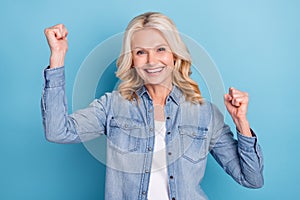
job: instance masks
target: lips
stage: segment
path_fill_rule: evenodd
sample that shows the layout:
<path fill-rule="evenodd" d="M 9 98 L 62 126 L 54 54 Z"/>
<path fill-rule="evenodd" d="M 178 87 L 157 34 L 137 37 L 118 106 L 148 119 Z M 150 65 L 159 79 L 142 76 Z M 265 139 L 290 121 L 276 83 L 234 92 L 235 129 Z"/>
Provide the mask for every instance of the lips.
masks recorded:
<path fill-rule="evenodd" d="M 153 73 L 151 74 L 155 73 L 158 73 L 162 71 L 165 67 L 157 67 L 159 68 L 151 69 L 146 69 L 144 70 L 148 73 Z"/>

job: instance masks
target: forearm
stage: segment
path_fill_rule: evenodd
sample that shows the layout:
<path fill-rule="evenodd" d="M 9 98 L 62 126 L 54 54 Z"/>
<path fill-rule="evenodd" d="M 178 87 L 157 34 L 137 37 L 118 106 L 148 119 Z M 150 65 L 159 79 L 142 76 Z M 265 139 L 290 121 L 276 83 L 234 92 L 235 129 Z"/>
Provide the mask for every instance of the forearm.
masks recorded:
<path fill-rule="evenodd" d="M 251 129 L 251 135 L 253 135 L 253 137 L 244 137 L 246 136 L 239 133 L 238 132 L 237 138 L 238 136 L 238 151 L 241 170 L 241 180 L 245 183 L 241 183 L 244 185 L 248 187 L 254 188 L 258 188 L 262 187 L 264 183 L 263 174 L 263 155 L 254 132 Z"/>
<path fill-rule="evenodd" d="M 51 51 L 50 59 L 50 63 L 49 68 L 55 68 L 64 66 L 64 62 L 66 53 L 65 51 L 53 51 L 52 53 Z"/>
<path fill-rule="evenodd" d="M 65 82 L 64 71 L 63 67 L 59 69 L 46 69 L 44 72 L 45 81 L 45 85 L 43 90 L 43 94 L 41 102 L 41 106 L 42 112 L 44 129 L 47 140 L 52 142 L 63 143 L 69 143 L 80 142 L 80 137 L 76 134 L 74 126 L 71 120 L 68 120 L 68 113 L 67 102 L 65 92 Z"/>
<path fill-rule="evenodd" d="M 75 143 L 87 141 L 95 138 L 104 133 L 105 129 L 106 116 L 104 103 L 105 105 L 107 101 L 106 96 L 101 98 L 102 101 L 98 100 L 93 101 L 87 108 L 79 110 L 68 116 L 68 110 L 66 96 L 65 91 L 65 87 L 64 66 L 59 68 L 45 70 L 45 85 L 42 98 L 42 111 L 44 128 L 47 139 L 52 142 L 63 143 Z"/>
<path fill-rule="evenodd" d="M 253 132 L 254 137 L 248 137 L 243 135 L 238 132 L 237 136 L 238 140 L 233 139 L 233 134 L 230 130 L 228 126 L 224 126 L 224 127 L 218 136 L 217 142 L 213 146 L 211 153 L 223 169 L 237 182 L 242 185 L 246 187 L 253 188 L 257 188 L 261 187 L 264 183 L 263 176 L 263 159 L 262 152 L 258 144 L 257 139 Z"/>
<path fill-rule="evenodd" d="M 248 121 L 246 118 L 240 119 L 234 119 L 233 117 L 233 120 L 235 124 L 238 131 L 243 135 L 248 137 L 252 137 L 252 135 L 249 122 Z"/>

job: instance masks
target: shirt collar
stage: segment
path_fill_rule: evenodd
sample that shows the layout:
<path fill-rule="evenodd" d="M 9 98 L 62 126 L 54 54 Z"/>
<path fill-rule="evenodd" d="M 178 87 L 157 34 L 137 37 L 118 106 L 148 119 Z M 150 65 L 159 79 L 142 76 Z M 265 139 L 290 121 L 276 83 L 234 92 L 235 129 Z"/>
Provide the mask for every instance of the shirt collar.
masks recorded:
<path fill-rule="evenodd" d="M 181 100 L 182 100 L 183 96 L 182 92 L 181 91 L 177 86 L 173 85 L 172 91 L 171 92 L 167 98 L 167 102 L 169 98 L 170 99 L 174 101 L 177 105 L 179 105 Z M 147 95 L 147 96 L 150 100 L 151 98 L 145 86 L 143 86 L 137 90 L 136 93 L 139 97 L 140 98 L 142 98 L 143 95 Z"/>

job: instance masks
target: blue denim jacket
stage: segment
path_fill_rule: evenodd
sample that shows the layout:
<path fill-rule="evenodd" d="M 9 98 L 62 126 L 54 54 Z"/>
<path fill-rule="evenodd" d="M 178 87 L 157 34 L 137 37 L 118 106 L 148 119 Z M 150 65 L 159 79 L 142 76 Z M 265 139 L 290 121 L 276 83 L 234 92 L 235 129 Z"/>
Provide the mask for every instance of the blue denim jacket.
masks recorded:
<path fill-rule="evenodd" d="M 44 128 L 47 140 L 59 143 L 75 143 L 90 140 L 99 136 L 106 137 L 107 148 L 105 199 L 110 200 L 146 200 L 151 168 L 154 144 L 154 123 L 153 104 L 150 96 L 144 87 L 137 91 L 140 100 L 131 102 L 124 99 L 117 90 L 104 95 L 99 99 L 94 100 L 88 107 L 68 115 L 65 91 L 64 67 L 44 70 L 45 80 L 45 85 L 42 98 L 42 112 Z M 224 170 L 238 183 L 249 188 L 258 188 L 263 186 L 263 162 L 262 153 L 256 137 L 246 137 L 237 132 L 237 140 L 233 139 L 233 134 L 228 126 L 224 122 L 223 116 L 215 106 L 207 101 L 203 105 L 189 103 L 178 88 L 174 86 L 172 91 L 167 98 L 165 106 L 166 126 L 166 133 L 165 138 L 166 146 L 169 198 L 173 200 L 198 200 L 207 198 L 200 186 L 205 171 L 208 152 L 212 155 Z"/>

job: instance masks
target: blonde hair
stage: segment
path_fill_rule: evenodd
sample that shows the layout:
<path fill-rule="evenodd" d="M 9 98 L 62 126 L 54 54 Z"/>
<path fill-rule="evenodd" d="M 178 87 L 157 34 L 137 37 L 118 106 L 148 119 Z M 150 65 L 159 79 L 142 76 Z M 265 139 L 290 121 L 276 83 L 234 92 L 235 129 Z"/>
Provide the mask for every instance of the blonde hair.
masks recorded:
<path fill-rule="evenodd" d="M 187 48 L 181 39 L 175 24 L 166 16 L 157 12 L 147 12 L 132 19 L 128 25 L 124 34 L 122 50 L 117 62 L 118 69 L 115 75 L 122 81 L 119 85 L 118 90 L 123 97 L 131 101 L 138 98 L 136 91 L 143 86 L 143 79 L 137 74 L 136 70 L 132 70 L 133 62 L 131 44 L 132 37 L 135 32 L 144 28 L 152 28 L 160 31 L 166 40 L 175 58 L 173 74 L 173 85 L 176 85 L 182 92 L 187 100 L 193 103 L 202 103 L 203 101 L 198 85 L 195 81 L 190 78 L 191 72 L 191 63 L 192 63 L 190 54 Z"/>

